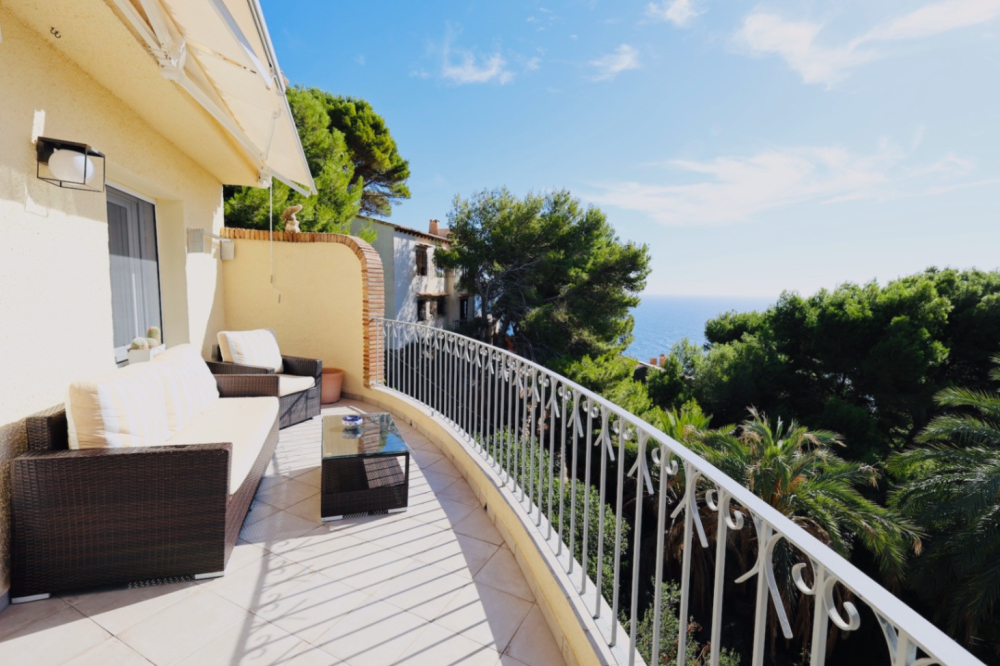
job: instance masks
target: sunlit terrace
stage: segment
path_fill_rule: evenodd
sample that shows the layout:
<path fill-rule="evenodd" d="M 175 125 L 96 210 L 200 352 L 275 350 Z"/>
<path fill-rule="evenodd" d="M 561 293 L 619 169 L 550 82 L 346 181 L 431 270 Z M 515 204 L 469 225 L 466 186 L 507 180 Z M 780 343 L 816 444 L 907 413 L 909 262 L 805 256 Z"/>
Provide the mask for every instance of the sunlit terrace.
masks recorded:
<path fill-rule="evenodd" d="M 206 580 L 180 580 L 61 596 L 9 608 L 0 617 L 0 662 L 43 664 L 215 664 L 238 663 L 297 664 L 462 664 L 549 666 L 563 664 L 562 657 L 515 557 L 465 479 L 437 445 L 397 417 L 398 428 L 412 452 L 409 507 L 404 513 L 360 516 L 324 523 L 320 518 L 318 453 L 321 439 L 320 417 L 281 431 L 278 448 L 260 486 L 224 576 Z M 345 400 L 323 409 L 323 414 L 372 413 L 381 409 L 362 402 Z"/>

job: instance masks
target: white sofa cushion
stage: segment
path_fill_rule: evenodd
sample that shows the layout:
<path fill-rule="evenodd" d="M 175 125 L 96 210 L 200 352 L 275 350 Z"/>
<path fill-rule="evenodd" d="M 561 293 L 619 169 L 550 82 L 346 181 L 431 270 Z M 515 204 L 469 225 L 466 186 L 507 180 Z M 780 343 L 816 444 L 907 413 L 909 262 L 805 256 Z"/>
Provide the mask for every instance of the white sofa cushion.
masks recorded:
<path fill-rule="evenodd" d="M 257 329 L 248 331 L 219 331 L 218 337 L 220 352 L 224 361 L 245 365 L 264 367 L 271 369 L 278 373 L 283 372 L 283 363 L 274 332 L 268 329 Z"/>
<path fill-rule="evenodd" d="M 168 420 L 168 427 L 171 435 L 178 433 L 219 399 L 219 394 L 216 380 L 198 351 L 190 344 L 183 344 L 172 347 L 153 358 L 151 363 L 163 379 L 166 393 L 166 408 Z"/>
<path fill-rule="evenodd" d="M 170 437 L 167 412 L 165 384 L 161 375 L 149 362 L 118 370 L 98 377 L 77 381 L 70 385 L 66 402 L 66 410 L 69 426 L 69 445 L 71 449 L 136 447 L 160 445 Z"/>
<path fill-rule="evenodd" d="M 315 380 L 313 377 L 284 374 L 279 374 L 279 396 L 284 396 L 308 390 L 315 386 Z"/>
<path fill-rule="evenodd" d="M 249 474 L 278 415 L 279 401 L 274 397 L 219 398 L 183 430 L 166 441 L 166 445 L 192 444 L 205 444 L 231 442 L 232 448 L 230 464 L 229 494 L 236 492 Z"/>

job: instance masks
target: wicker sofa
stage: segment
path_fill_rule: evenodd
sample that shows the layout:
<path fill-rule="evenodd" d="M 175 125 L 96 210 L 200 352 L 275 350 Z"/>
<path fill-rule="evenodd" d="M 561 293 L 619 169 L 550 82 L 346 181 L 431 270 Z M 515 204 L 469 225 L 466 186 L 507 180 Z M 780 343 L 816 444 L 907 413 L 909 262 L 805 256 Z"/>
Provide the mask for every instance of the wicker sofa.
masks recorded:
<path fill-rule="evenodd" d="M 280 413 L 279 420 L 279 428 L 284 428 L 312 418 L 318 415 L 321 409 L 322 364 L 321 359 L 314 359 L 283 355 L 278 352 L 275 342 L 274 352 L 280 360 L 281 368 L 279 372 L 262 360 L 251 363 L 234 361 L 229 353 L 224 353 L 221 344 L 213 347 L 213 359 L 207 363 L 210 369 L 216 375 L 231 374 L 276 374 L 279 379 Z M 220 344 L 225 334 L 234 335 L 230 332 L 221 332 L 220 337 Z M 269 334 L 273 337 L 273 332 L 262 329 Z M 224 355 L 230 359 L 224 361 Z"/>
<path fill-rule="evenodd" d="M 219 398 L 163 445 L 71 449 L 66 407 L 59 407 L 26 419 L 29 451 L 12 462 L 12 602 L 47 598 L 51 593 L 180 577 L 212 577 L 223 573 L 258 486 L 278 443 L 278 377 L 264 374 L 214 376 Z"/>

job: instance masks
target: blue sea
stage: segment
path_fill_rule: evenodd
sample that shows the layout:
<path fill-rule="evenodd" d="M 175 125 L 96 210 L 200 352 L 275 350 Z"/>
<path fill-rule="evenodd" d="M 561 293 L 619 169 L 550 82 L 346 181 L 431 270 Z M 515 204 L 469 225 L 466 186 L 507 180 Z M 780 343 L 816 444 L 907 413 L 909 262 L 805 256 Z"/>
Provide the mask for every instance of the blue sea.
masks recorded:
<path fill-rule="evenodd" d="M 732 310 L 740 311 L 763 310 L 776 301 L 772 298 L 673 296 L 644 296 L 639 306 L 632 311 L 635 320 L 634 341 L 627 351 L 627 355 L 646 361 L 670 350 L 674 343 L 685 337 L 697 344 L 705 343 L 704 330 L 706 322 L 720 314 Z"/>

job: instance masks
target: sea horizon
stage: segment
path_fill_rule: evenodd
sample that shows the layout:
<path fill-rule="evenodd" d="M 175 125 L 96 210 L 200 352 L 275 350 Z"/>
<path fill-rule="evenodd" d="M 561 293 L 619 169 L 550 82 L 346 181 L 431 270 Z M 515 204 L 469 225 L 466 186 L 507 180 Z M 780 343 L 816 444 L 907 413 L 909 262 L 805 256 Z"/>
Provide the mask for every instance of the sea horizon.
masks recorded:
<path fill-rule="evenodd" d="M 635 323 L 632 343 L 624 354 L 645 361 L 668 352 L 675 343 L 685 338 L 696 344 L 703 345 L 706 341 L 704 334 L 705 323 L 723 313 L 734 310 L 739 312 L 765 309 L 776 302 L 778 297 L 671 295 L 642 295 L 640 305 L 631 310 Z"/>

